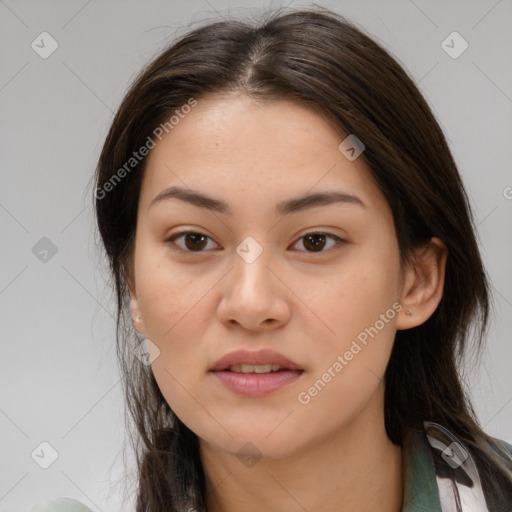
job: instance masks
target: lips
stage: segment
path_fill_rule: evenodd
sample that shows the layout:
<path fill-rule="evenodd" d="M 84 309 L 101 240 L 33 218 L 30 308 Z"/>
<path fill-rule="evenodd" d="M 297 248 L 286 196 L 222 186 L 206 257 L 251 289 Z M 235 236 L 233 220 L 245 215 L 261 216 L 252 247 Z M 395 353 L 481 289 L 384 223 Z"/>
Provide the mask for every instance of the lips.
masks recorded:
<path fill-rule="evenodd" d="M 229 353 L 217 361 L 210 369 L 211 375 L 232 392 L 240 396 L 251 398 L 262 397 L 276 393 L 280 390 L 292 385 L 302 378 L 305 370 L 293 361 L 273 350 L 262 350 L 255 352 L 242 350 Z"/>
<path fill-rule="evenodd" d="M 212 365 L 209 371 L 236 371 L 264 373 L 260 370 L 264 369 L 273 372 L 286 370 L 301 371 L 305 370 L 300 366 L 283 355 L 275 351 L 266 349 L 255 352 L 241 350 L 232 352 L 225 355 Z M 249 367 L 256 365 L 256 368 Z"/>

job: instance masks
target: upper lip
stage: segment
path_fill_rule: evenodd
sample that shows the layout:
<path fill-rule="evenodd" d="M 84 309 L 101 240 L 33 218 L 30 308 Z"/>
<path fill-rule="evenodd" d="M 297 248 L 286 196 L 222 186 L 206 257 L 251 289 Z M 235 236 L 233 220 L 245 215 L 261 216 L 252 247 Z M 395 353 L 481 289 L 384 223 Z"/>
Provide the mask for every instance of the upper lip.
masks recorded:
<path fill-rule="evenodd" d="M 299 365 L 298 365 L 281 354 L 272 350 L 265 349 L 256 352 L 252 352 L 244 350 L 240 350 L 229 353 L 219 359 L 210 369 L 210 371 L 220 371 L 228 369 L 230 366 L 242 364 L 251 365 L 260 365 L 273 364 L 278 365 L 282 368 L 294 370 L 302 370 Z"/>

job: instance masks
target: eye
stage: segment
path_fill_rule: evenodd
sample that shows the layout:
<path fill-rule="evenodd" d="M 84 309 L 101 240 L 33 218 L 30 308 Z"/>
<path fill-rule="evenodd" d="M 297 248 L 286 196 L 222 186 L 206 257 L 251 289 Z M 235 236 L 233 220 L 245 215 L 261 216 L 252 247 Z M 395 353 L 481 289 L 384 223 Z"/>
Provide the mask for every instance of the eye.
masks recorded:
<path fill-rule="evenodd" d="M 327 244 L 326 245 L 326 240 L 329 239 L 334 240 L 340 243 L 345 243 L 346 241 L 334 235 L 322 232 L 310 232 L 301 237 L 296 243 L 295 245 L 302 241 L 302 245 L 308 250 L 305 252 L 327 252 L 323 250 Z"/>
<path fill-rule="evenodd" d="M 211 238 L 199 232 L 187 231 L 182 231 L 184 232 L 177 233 L 168 238 L 165 242 L 172 242 L 173 244 L 178 246 L 178 249 L 171 247 L 174 250 L 185 252 L 204 252 L 202 251 L 207 245 L 207 240 L 211 240 Z M 185 248 L 176 243 L 175 241 L 183 237 Z"/>
<path fill-rule="evenodd" d="M 174 234 L 164 242 L 171 243 L 179 248 L 171 247 L 174 250 L 185 252 L 203 252 L 208 245 L 208 240 L 213 241 L 210 237 L 199 232 L 189 231 L 185 231 Z M 303 248 L 306 248 L 306 252 L 325 252 L 325 248 L 327 244 L 326 240 L 329 239 L 343 243 L 347 242 L 334 235 L 322 232 L 310 232 L 300 238 L 294 245 L 302 241 Z M 175 242 L 183 237 L 184 246 Z"/>

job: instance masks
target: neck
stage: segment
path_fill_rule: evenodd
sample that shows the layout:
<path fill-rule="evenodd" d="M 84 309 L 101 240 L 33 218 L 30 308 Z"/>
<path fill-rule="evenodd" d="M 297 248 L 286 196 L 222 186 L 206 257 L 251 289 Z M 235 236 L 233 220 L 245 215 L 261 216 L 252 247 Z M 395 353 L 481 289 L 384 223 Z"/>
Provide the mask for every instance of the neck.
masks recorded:
<path fill-rule="evenodd" d="M 359 512 L 363 510 L 378 510 L 382 512 L 400 512 L 402 505 L 403 488 L 402 475 L 402 449 L 391 442 L 385 432 L 383 416 L 377 419 L 369 417 L 369 413 L 362 412 L 357 419 L 328 438 L 319 440 L 315 445 L 300 449 L 286 458 L 270 459 L 263 456 L 254 466 L 246 467 L 235 455 L 221 450 L 200 440 L 200 452 L 206 479 L 207 512 L 259 512 L 263 510 L 270 512 L 289 510 L 316 512 Z"/>

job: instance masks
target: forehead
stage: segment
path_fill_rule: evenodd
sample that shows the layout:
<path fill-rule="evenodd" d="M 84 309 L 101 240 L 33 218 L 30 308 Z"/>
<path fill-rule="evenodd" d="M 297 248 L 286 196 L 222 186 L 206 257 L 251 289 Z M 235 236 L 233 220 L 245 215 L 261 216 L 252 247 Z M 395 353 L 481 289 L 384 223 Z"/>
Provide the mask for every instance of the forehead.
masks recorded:
<path fill-rule="evenodd" d="M 329 123 L 324 115 L 317 111 L 289 100 L 257 100 L 241 94 L 227 96 L 208 95 L 197 100 L 197 106 L 179 120 L 175 118 L 176 123 L 153 152 L 153 156 L 165 151 L 164 145 L 174 150 L 178 148 L 195 150 L 201 153 L 210 152 L 212 156 L 226 156 L 227 151 L 234 159 L 238 157 L 246 158 L 254 154 L 258 154 L 267 159 L 275 158 L 279 160 L 297 160 L 303 153 L 322 152 L 338 146 L 342 136 L 336 132 L 334 123 Z"/>
<path fill-rule="evenodd" d="M 148 155 L 141 194 L 141 202 L 147 205 L 162 190 L 174 185 L 197 190 L 217 196 L 222 195 L 232 205 L 264 200 L 270 204 L 280 203 L 285 198 L 298 196 L 321 189 L 334 189 L 359 196 L 372 209 L 386 209 L 386 203 L 362 158 L 351 161 L 337 148 L 346 136 L 324 116 L 310 108 L 288 100 L 257 101 L 244 95 L 222 96 L 211 95 L 197 100 L 197 105 L 181 118 Z"/>

